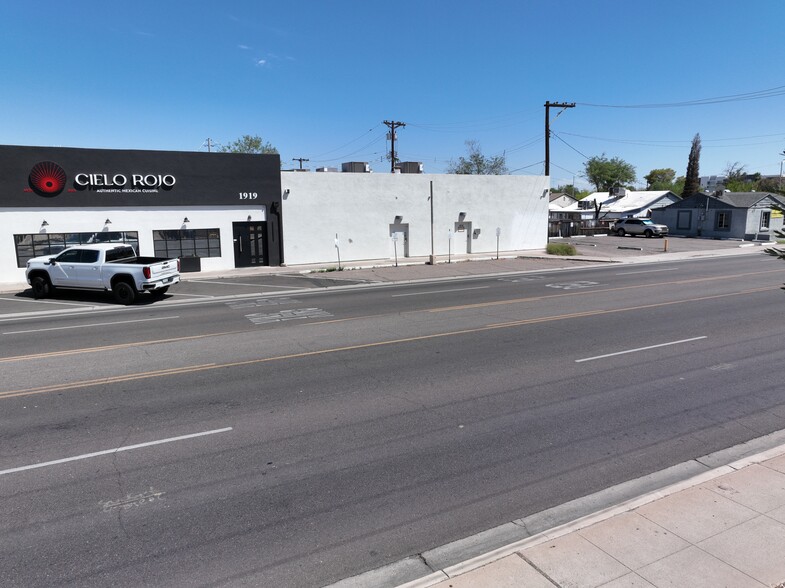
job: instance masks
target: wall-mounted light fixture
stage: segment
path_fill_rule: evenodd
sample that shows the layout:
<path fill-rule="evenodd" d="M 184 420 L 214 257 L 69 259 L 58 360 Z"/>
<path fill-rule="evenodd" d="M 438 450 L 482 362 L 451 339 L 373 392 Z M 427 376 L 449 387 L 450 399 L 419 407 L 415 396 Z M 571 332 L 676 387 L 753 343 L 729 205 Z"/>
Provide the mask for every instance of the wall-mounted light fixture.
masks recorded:
<path fill-rule="evenodd" d="M 252 216 L 249 214 L 247 217 L 247 221 L 250 222 L 252 221 Z"/>
<path fill-rule="evenodd" d="M 461 223 L 465 218 L 467 213 L 465 212 L 459 212 L 458 218 Z"/>
<path fill-rule="evenodd" d="M 47 226 L 50 224 L 45 220 L 43 220 L 41 224 L 41 226 L 42 228 Z"/>
<path fill-rule="evenodd" d="M 183 220 L 183 224 L 189 223 L 191 221 L 187 218 L 189 217 L 185 217 Z"/>
<path fill-rule="evenodd" d="M 107 218 L 104 223 L 104 225 L 108 225 L 112 224 L 111 220 L 108 218 Z"/>
<path fill-rule="evenodd" d="M 394 220 L 394 224 L 399 224 L 402 222 L 403 218 L 402 216 L 395 216 Z"/>

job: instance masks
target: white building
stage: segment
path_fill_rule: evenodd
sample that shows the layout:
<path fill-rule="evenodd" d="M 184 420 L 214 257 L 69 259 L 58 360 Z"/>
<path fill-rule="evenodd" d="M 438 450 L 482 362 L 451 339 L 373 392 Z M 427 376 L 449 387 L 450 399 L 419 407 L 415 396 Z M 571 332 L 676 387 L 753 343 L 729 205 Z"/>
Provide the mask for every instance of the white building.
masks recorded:
<path fill-rule="evenodd" d="M 327 173 L 282 172 L 284 261 L 287 265 L 336 261 L 339 252 L 343 262 L 399 257 L 495 252 L 498 245 L 501 251 L 543 249 L 547 245 L 548 178 L 543 176 L 488 176 L 409 174 Z"/>
<path fill-rule="evenodd" d="M 130 242 L 141 254 L 181 258 L 184 271 L 205 271 L 257 265 L 324 263 L 347 261 L 488 252 L 545 248 L 547 242 L 548 178 L 543 176 L 486 176 L 403 174 L 281 172 L 279 156 L 268 155 L 0 146 L 0 282 L 13 283 L 23 281 L 26 260 L 37 255 L 54 255 L 67 246 L 96 241 Z"/>

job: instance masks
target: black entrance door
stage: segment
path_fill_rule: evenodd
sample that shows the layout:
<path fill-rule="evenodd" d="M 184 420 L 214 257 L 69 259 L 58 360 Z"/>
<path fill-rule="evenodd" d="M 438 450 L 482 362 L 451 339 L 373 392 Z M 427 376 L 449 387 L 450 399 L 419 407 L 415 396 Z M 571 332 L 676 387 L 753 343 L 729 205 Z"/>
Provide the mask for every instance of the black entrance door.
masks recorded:
<path fill-rule="evenodd" d="M 234 222 L 233 227 L 234 250 L 235 260 L 235 267 L 245 267 L 259 265 L 267 265 L 266 236 L 266 222 Z"/>

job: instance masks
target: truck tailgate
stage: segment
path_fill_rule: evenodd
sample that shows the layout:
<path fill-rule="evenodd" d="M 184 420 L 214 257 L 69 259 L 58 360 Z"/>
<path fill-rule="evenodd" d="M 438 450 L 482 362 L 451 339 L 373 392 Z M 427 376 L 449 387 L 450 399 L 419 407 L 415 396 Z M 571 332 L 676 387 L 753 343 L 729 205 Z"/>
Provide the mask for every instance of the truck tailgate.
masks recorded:
<path fill-rule="evenodd" d="M 153 263 L 146 266 L 150 268 L 150 275 L 148 280 L 159 280 L 171 276 L 178 275 L 178 259 L 171 259 L 165 261 Z"/>

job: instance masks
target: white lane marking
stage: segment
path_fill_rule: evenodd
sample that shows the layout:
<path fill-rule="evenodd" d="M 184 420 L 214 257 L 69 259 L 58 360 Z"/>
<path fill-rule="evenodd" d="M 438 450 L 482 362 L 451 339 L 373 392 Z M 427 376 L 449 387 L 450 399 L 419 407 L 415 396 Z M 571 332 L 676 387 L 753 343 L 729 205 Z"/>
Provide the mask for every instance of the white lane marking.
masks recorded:
<path fill-rule="evenodd" d="M 486 289 L 490 286 L 482 286 L 480 287 L 472 287 L 451 289 L 447 289 L 432 291 L 421 292 L 391 295 L 391 297 L 401 297 L 423 295 L 433 294 L 437 294 L 449 292 L 454 292 L 470 290 Z"/>
<path fill-rule="evenodd" d="M 639 348 L 622 351 L 598 356 L 575 360 L 575 363 L 579 363 L 601 359 L 626 354 L 642 351 L 689 342 L 705 339 L 707 339 L 707 336 L 701 336 L 692 338 L 655 345 Z"/>
<path fill-rule="evenodd" d="M 665 268 L 663 269 L 645 270 L 628 272 L 618 273 L 615 275 L 628 275 L 648 273 L 672 271 L 678 268 Z"/>
<path fill-rule="evenodd" d="M 133 445 L 95 452 L 72 457 L 14 468 L 4 470 L 0 470 L 0 476 L 23 471 L 57 465 L 73 461 L 88 459 L 94 457 L 138 449 L 166 443 L 184 440 L 209 435 L 232 431 L 233 427 L 226 427 L 226 428 L 191 434 Z"/>
<path fill-rule="evenodd" d="M 240 286 L 247 286 L 254 287 L 291 289 L 291 286 L 271 285 L 258 283 L 254 284 L 234 282 L 211 281 L 207 280 L 191 280 L 192 283 L 200 283 L 225 285 Z"/>
<path fill-rule="evenodd" d="M 6 335 L 34 333 L 49 331 L 73 329 L 94 327 L 118 325 L 123 324 L 176 319 L 181 318 L 178 316 L 169 316 L 165 317 L 157 317 L 151 318 L 109 322 L 67 326 L 55 327 L 36 329 L 16 331 L 4 332 L 1 334 Z"/>
<path fill-rule="evenodd" d="M 169 295 L 174 296 L 183 296 L 187 297 L 204 298 L 214 298 L 214 296 L 212 295 L 198 295 L 194 294 L 178 293 L 172 293 Z"/>

